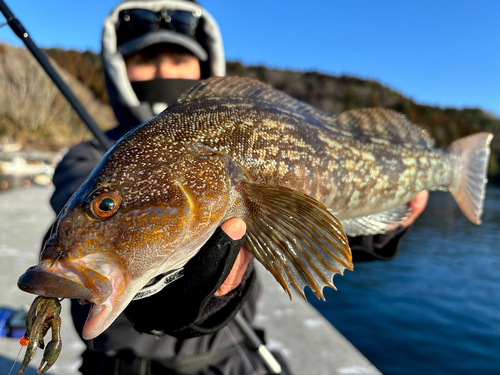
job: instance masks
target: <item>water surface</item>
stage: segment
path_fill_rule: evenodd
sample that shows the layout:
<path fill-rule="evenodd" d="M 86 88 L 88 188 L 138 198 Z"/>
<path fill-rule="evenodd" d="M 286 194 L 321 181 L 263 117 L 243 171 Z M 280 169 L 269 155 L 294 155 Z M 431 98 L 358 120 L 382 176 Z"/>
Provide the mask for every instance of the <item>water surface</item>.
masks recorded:
<path fill-rule="evenodd" d="M 307 294 L 310 302 L 329 320 L 371 361 L 385 374 L 500 374 L 500 188 L 488 186 L 482 226 L 472 225 L 460 211 L 450 194 L 439 192 L 431 193 L 428 206 L 402 242 L 400 252 L 394 260 L 386 262 L 380 261 L 356 263 L 354 272 L 347 272 L 344 277 L 336 276 L 334 281 L 339 291 L 325 290 L 327 302 L 317 301 L 312 293 Z"/>

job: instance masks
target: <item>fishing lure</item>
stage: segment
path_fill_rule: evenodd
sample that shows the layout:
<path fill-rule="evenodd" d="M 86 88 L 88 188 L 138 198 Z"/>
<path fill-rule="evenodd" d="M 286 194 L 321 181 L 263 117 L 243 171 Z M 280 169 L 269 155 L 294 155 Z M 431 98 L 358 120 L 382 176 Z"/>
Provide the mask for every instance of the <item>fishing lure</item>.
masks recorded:
<path fill-rule="evenodd" d="M 59 299 L 39 296 L 33 301 L 26 318 L 26 331 L 24 335 L 20 340 L 20 344 L 28 347 L 24 359 L 16 375 L 22 375 L 33 358 L 38 347 L 44 350 L 42 361 L 37 371 L 40 374 L 47 372 L 56 361 L 62 349 L 62 343 L 60 331 L 61 325 L 61 317 L 60 319 L 61 305 Z M 51 340 L 45 347 L 44 338 L 51 328 Z"/>

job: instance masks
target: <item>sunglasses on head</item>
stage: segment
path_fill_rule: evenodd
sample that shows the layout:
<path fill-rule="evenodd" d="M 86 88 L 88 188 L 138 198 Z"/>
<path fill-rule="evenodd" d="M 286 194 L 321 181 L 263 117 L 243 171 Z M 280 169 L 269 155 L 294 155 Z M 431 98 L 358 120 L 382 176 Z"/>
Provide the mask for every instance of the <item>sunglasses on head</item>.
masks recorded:
<path fill-rule="evenodd" d="M 168 30 L 178 32 L 194 39 L 201 15 L 201 11 L 196 12 L 175 10 L 171 11 L 164 9 L 158 12 L 154 12 L 146 9 L 129 9 L 119 12 L 119 22 L 116 29 L 117 33 L 117 44 L 119 45 L 144 34 L 160 30 Z"/>

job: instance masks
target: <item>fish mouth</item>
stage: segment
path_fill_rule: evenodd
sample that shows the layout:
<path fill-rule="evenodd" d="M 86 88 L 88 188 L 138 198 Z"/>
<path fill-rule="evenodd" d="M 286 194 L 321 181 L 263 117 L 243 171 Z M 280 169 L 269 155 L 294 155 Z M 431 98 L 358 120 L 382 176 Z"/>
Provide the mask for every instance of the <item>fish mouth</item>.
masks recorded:
<path fill-rule="evenodd" d="M 96 298 L 95 294 L 89 289 L 83 285 L 68 278 L 51 272 L 40 270 L 38 266 L 32 266 L 18 279 L 18 287 L 22 290 L 26 292 L 47 297 L 64 298 L 79 298 L 91 301 L 95 301 L 101 298 Z"/>
<path fill-rule="evenodd" d="M 48 297 L 78 299 L 92 303 L 92 307 L 84 326 L 82 335 L 87 340 L 95 338 L 111 325 L 124 308 L 123 303 L 124 295 L 129 283 L 125 273 L 121 271 L 114 272 L 106 277 L 92 269 L 85 267 L 77 268 L 60 260 L 54 264 L 42 262 L 37 266 L 30 267 L 18 280 L 18 287 L 26 292 Z"/>

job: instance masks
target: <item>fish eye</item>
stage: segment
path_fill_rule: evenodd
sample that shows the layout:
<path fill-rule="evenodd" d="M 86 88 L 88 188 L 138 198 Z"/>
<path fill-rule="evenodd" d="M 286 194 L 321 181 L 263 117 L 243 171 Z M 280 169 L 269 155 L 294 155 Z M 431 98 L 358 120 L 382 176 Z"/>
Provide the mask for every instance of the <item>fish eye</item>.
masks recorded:
<path fill-rule="evenodd" d="M 120 206 L 122 200 L 120 196 L 113 192 L 105 192 L 98 195 L 93 198 L 91 202 L 91 209 L 94 215 L 101 219 L 105 219 L 110 217 L 117 212 Z"/>

